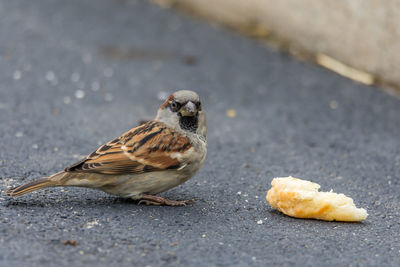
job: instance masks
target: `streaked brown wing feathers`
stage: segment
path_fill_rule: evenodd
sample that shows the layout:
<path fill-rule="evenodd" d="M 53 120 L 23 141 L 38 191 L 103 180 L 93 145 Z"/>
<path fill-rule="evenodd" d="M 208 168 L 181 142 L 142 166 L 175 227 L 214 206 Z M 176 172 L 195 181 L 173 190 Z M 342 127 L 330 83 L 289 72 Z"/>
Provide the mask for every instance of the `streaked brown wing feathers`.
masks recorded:
<path fill-rule="evenodd" d="M 147 171 L 153 171 L 178 168 L 184 163 L 180 157 L 186 151 L 191 147 L 190 140 L 173 130 L 166 127 L 163 123 L 157 122 L 149 122 L 132 129 L 119 137 L 113 140 L 100 147 L 86 158 L 76 163 L 65 169 L 67 171 L 93 172 L 107 174 L 114 174 L 139 173 Z"/>

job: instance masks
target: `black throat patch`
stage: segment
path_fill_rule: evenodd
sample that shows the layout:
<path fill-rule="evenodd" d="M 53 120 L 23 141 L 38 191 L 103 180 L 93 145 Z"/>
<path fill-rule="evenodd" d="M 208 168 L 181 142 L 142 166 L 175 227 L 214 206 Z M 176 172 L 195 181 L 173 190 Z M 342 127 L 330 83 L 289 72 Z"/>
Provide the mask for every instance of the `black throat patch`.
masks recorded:
<path fill-rule="evenodd" d="M 179 115 L 179 123 L 181 128 L 185 130 L 188 130 L 195 133 L 197 131 L 198 125 L 198 119 L 197 115 L 195 116 L 182 116 L 182 115 L 178 113 Z"/>

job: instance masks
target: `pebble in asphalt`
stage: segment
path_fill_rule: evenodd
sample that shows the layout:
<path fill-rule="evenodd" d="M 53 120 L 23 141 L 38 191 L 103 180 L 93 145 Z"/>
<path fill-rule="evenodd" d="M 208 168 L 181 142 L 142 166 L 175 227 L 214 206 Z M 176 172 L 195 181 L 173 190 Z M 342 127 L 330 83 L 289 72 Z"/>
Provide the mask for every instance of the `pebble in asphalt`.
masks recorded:
<path fill-rule="evenodd" d="M 179 265 L 208 266 L 263 266 L 270 264 L 309 266 L 333 265 L 372 266 L 398 266 L 400 257 L 399 215 L 400 169 L 400 101 L 375 88 L 358 84 L 316 66 L 298 61 L 236 34 L 143 1 L 82 0 L 60 1 L 1 1 L 0 6 L 0 144 L 0 266 L 18 265 L 107 266 L 114 264 L 125 266 L 174 266 Z M 163 95 L 177 89 L 190 89 L 199 92 L 208 113 L 209 151 L 205 165 L 193 179 L 162 195 L 176 199 L 197 199 L 194 204 L 181 208 L 141 206 L 94 190 L 75 188 L 59 188 L 37 192 L 17 199 L 8 198 L 3 193 L 9 186 L 55 172 L 90 152 L 99 145 L 136 125 L 139 120 L 153 117 Z M 370 215 L 364 223 L 344 223 L 294 219 L 273 210 L 264 199 L 273 177 L 289 175 L 319 182 L 324 190 L 333 190 L 352 196 L 358 206 L 366 208 Z"/>

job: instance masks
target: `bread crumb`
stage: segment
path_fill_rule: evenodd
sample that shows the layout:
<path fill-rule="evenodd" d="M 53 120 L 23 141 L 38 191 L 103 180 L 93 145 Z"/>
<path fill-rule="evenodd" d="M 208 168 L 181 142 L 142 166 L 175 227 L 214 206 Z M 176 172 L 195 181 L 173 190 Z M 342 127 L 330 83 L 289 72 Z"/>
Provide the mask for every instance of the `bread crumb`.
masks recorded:
<path fill-rule="evenodd" d="M 236 111 L 233 109 L 228 109 L 226 112 L 226 116 L 230 118 L 235 118 L 236 116 Z"/>
<path fill-rule="evenodd" d="M 352 222 L 364 220 L 366 219 L 368 215 L 366 209 L 357 208 L 354 204 L 353 199 L 342 194 L 338 194 L 333 192 L 318 192 L 320 185 L 312 182 L 291 177 L 282 177 L 280 178 L 274 178 L 271 183 L 272 187 L 268 192 L 266 198 L 269 204 L 286 215 L 298 218 L 309 218 L 330 221 L 345 221 Z"/>

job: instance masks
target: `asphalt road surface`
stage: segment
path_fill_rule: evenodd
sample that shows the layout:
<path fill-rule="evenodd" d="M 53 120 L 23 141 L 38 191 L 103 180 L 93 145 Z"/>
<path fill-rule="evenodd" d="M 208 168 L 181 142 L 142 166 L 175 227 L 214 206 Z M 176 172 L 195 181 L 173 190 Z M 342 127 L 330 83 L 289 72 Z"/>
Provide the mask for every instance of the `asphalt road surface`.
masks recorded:
<path fill-rule="evenodd" d="M 358 84 L 319 67 L 299 61 L 236 34 L 169 10 L 162 9 L 146 1 L 132 0 L 119 1 L 113 0 L 36 0 L 1 0 L 0 8 L 0 266 L 7 266 L 194 266 L 261 266 L 272 265 L 323 266 L 400 266 L 400 137 L 400 101 L 376 88 Z M 119 135 L 137 124 L 139 120 L 152 118 L 165 95 L 178 89 L 188 89 L 198 91 L 208 115 L 208 154 L 205 164 L 195 177 L 183 185 L 161 195 L 174 199 L 195 199 L 195 203 L 184 207 L 160 207 L 140 205 L 93 190 L 77 188 L 53 188 L 13 199 L 3 194 L 8 187 L 56 172 L 94 150 L 98 145 Z M 265 196 L 273 177 L 290 175 L 320 183 L 323 190 L 331 190 L 352 196 L 357 206 L 368 209 L 369 217 L 363 223 L 345 223 L 295 219 L 273 210 L 266 202 Z M 232 108 L 237 115 L 229 117 L 225 113 Z"/>

